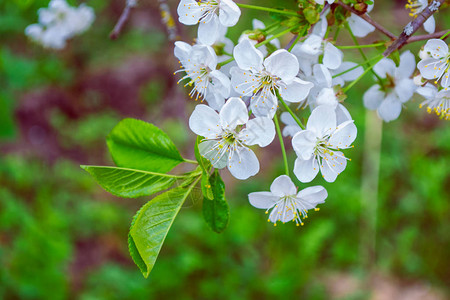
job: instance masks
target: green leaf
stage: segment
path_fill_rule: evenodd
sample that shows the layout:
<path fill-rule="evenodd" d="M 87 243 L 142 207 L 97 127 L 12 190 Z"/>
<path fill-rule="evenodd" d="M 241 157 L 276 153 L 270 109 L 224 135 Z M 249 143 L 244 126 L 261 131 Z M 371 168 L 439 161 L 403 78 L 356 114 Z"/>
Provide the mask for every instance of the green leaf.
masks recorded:
<path fill-rule="evenodd" d="M 135 169 L 160 173 L 165 173 L 169 171 L 184 160 L 171 140 L 162 130 L 152 124 L 134 119 L 124 119 L 113 129 L 107 138 L 108 147 L 115 163 L 119 167 Z"/>
<path fill-rule="evenodd" d="M 148 196 L 166 189 L 170 187 L 179 179 L 185 178 L 182 176 L 178 176 L 151 172 L 131 169 L 103 166 L 80 166 L 85 170 L 91 174 L 94 178 L 105 190 L 118 197 L 133 198 L 144 196 Z"/>
<path fill-rule="evenodd" d="M 228 205 L 225 198 L 225 184 L 216 170 L 211 176 L 210 180 L 214 197 L 212 201 L 211 200 L 203 201 L 203 215 L 206 222 L 213 231 L 220 233 L 226 228 L 229 220 L 229 210 Z"/>
<path fill-rule="evenodd" d="M 179 187 L 171 190 L 159 195 L 144 205 L 136 215 L 131 226 L 129 238 L 129 248 L 131 256 L 140 269 L 146 279 L 149 275 L 156 261 L 158 255 L 161 249 L 162 245 L 173 222 L 184 202 L 200 178 L 197 178 L 188 188 Z"/>
<path fill-rule="evenodd" d="M 206 159 L 201 156 L 199 152 L 198 145 L 202 140 L 203 138 L 199 136 L 197 136 L 197 137 L 194 150 L 196 158 L 202 171 L 201 187 L 203 195 L 203 196 L 209 200 L 211 200 L 214 198 L 212 188 L 209 179 L 209 174 L 212 167 L 211 163 Z"/>

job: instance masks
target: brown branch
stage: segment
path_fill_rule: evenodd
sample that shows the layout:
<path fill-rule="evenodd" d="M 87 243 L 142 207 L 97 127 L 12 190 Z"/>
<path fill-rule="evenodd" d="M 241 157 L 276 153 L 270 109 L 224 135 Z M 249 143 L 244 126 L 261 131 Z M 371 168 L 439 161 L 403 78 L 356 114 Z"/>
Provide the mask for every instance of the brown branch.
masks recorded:
<path fill-rule="evenodd" d="M 437 11 L 441 4 L 445 2 L 445 0 L 433 0 L 415 19 L 406 25 L 403 31 L 399 37 L 395 40 L 391 46 L 390 45 L 383 54 L 383 56 L 388 57 L 390 54 L 399 49 L 407 43 L 408 39 L 422 26 L 425 21 Z"/>
<path fill-rule="evenodd" d="M 410 37 L 407 41 L 407 43 L 410 43 L 425 40 L 436 38 L 439 38 L 445 34 L 450 30 L 443 30 L 445 31 L 436 32 L 431 34 L 421 35 Z M 447 35 L 444 39 L 448 38 L 448 36 Z"/>
<path fill-rule="evenodd" d="M 127 1 L 127 3 L 117 23 L 114 28 L 110 34 L 110 39 L 114 40 L 118 38 L 124 26 L 128 20 L 130 16 L 132 10 L 135 6 L 136 5 L 134 1 Z"/>
<path fill-rule="evenodd" d="M 355 14 L 360 17 L 373 26 L 392 40 L 394 40 L 398 37 L 392 33 L 385 28 L 383 26 L 372 19 L 371 19 L 367 13 L 362 14 L 350 6 L 346 4 L 341 1 L 335 2 L 335 3 L 347 10 Z"/>

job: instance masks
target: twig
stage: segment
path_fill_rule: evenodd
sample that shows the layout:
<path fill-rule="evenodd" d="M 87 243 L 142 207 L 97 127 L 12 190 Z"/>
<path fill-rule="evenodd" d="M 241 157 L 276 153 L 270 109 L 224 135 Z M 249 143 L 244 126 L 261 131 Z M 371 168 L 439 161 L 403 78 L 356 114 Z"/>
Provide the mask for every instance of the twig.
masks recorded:
<path fill-rule="evenodd" d="M 335 3 L 347 10 L 355 14 L 363 19 L 367 22 L 372 25 L 381 32 L 387 36 L 392 40 L 394 40 L 398 37 L 392 33 L 385 28 L 383 26 L 372 19 L 366 14 L 362 14 L 346 4 L 341 1 L 335 2 Z"/>
<path fill-rule="evenodd" d="M 436 32 L 431 34 L 421 35 L 410 37 L 407 41 L 407 43 L 410 43 L 425 40 L 436 38 L 439 38 L 445 34 L 450 31 L 450 30 L 443 30 L 445 31 Z M 448 37 L 447 35 L 444 39 Z"/>
<path fill-rule="evenodd" d="M 125 24 L 128 20 L 130 16 L 131 10 L 137 5 L 136 0 L 127 0 L 126 5 L 117 23 L 114 28 L 110 34 L 110 39 L 114 40 L 117 39 L 121 32 Z"/>
<path fill-rule="evenodd" d="M 407 43 L 408 39 L 420 28 L 427 19 L 437 11 L 440 6 L 446 0 L 433 0 L 433 2 L 428 5 L 415 19 L 406 25 L 403 31 L 399 37 L 395 40 L 391 46 L 390 45 L 383 54 L 383 56 L 388 57 L 392 53 L 400 48 Z"/>

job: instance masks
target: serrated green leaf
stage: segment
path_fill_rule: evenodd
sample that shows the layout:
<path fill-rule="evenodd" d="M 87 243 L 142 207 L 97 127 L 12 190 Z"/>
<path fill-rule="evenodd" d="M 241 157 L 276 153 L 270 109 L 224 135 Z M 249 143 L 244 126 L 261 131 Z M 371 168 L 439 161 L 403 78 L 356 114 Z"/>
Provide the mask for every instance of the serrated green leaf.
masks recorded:
<path fill-rule="evenodd" d="M 129 241 L 130 252 L 135 262 L 141 270 L 144 277 L 148 277 L 155 263 L 164 241 L 173 222 L 184 202 L 200 178 L 197 178 L 190 186 L 185 188 L 181 187 L 176 188 L 159 195 L 144 205 L 136 215 L 132 223 L 130 234 L 131 241 Z"/>
<path fill-rule="evenodd" d="M 206 222 L 212 230 L 218 233 L 223 232 L 227 226 L 229 219 L 229 208 L 225 198 L 225 185 L 218 172 L 216 171 L 211 175 L 210 180 L 214 197 L 213 200 L 203 200 L 203 215 Z"/>
<path fill-rule="evenodd" d="M 111 132 L 107 138 L 107 145 L 115 163 L 119 167 L 134 169 L 160 173 L 165 173 L 169 171 L 178 164 L 184 161 L 179 152 L 169 137 L 161 130 L 152 124 L 142 121 L 134 119 L 123 119 Z"/>
<path fill-rule="evenodd" d="M 144 196 L 148 196 L 166 189 L 170 187 L 179 179 L 185 178 L 182 176 L 178 176 L 151 172 L 139 170 L 113 167 L 103 166 L 80 166 L 85 170 L 91 174 L 94 178 L 105 190 L 118 197 L 133 198 Z"/>

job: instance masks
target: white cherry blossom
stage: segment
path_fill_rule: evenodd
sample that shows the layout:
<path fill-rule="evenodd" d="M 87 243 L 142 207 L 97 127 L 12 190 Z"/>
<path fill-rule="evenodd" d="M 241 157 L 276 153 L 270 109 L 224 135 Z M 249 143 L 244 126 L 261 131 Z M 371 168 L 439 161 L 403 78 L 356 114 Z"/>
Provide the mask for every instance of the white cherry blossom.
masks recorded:
<path fill-rule="evenodd" d="M 194 25 L 199 24 L 198 33 L 198 38 L 200 42 L 206 45 L 211 45 L 219 38 L 220 28 L 223 27 L 232 27 L 238 22 L 241 12 L 238 6 L 231 0 L 181 0 L 178 6 L 177 10 L 180 22 L 186 25 Z"/>
<path fill-rule="evenodd" d="M 371 110 L 376 110 L 380 118 L 387 122 L 397 119 L 402 111 L 402 104 L 410 100 L 417 88 L 412 78 L 410 78 L 414 71 L 415 67 L 415 56 L 409 51 L 405 51 L 400 57 L 400 63 L 398 68 L 391 59 L 384 58 L 379 62 L 375 66 L 373 69 L 379 76 L 387 81 L 384 90 L 377 84 L 368 89 L 363 96 L 363 100 L 365 107 Z"/>
<path fill-rule="evenodd" d="M 264 147 L 270 144 L 273 140 L 275 136 L 275 127 L 273 122 L 270 118 L 264 117 L 260 117 L 249 120 L 248 110 L 244 102 L 240 98 L 232 97 L 226 103 L 218 113 L 208 106 L 201 104 L 197 105 L 189 120 L 190 129 L 195 133 L 206 138 L 199 145 L 200 154 L 211 162 L 214 167 L 219 169 L 227 167 L 233 176 L 239 179 L 243 180 L 255 175 L 259 172 L 259 162 L 253 151 L 247 146 L 257 145 Z"/>
<path fill-rule="evenodd" d="M 292 139 L 292 145 L 297 155 L 294 168 L 294 173 L 301 182 L 309 182 L 313 180 L 320 170 L 325 180 L 329 182 L 334 182 L 339 174 L 345 169 L 348 160 L 340 150 L 352 147 L 351 145 L 355 139 L 357 134 L 357 130 L 352 119 L 337 126 L 335 110 L 331 106 L 322 105 L 314 109 L 307 123 L 306 129 L 298 132 Z"/>
<path fill-rule="evenodd" d="M 65 47 L 69 39 L 86 31 L 92 24 L 95 18 L 94 10 L 82 3 L 79 7 L 70 7 L 65 0 L 51 0 L 49 4 L 48 8 L 42 8 L 38 10 L 39 18 L 39 23 L 30 25 L 25 30 L 25 34 L 31 38 L 34 41 L 45 47 L 59 50 Z"/>
<path fill-rule="evenodd" d="M 216 70 L 217 62 L 217 57 L 212 47 L 204 45 L 196 45 L 192 46 L 184 42 L 179 41 L 175 43 L 174 53 L 181 63 L 181 69 L 176 72 L 184 72 L 187 74 L 179 80 L 180 82 L 186 79 L 191 80 L 184 86 L 193 86 L 190 94 L 191 98 L 200 99 L 205 99 L 211 107 L 217 110 L 220 110 L 224 103 L 226 98 L 229 97 L 231 88 L 229 78 L 219 70 Z"/>
<path fill-rule="evenodd" d="M 440 116 L 446 120 L 450 120 L 450 90 L 443 90 L 439 91 L 436 87 L 431 84 L 427 83 L 424 87 L 420 87 L 417 89 L 417 93 L 423 96 L 426 100 L 420 104 L 420 107 L 427 106 L 428 113 L 434 113 L 439 116 Z"/>
<path fill-rule="evenodd" d="M 428 0 L 407 0 L 408 3 L 405 6 L 406 9 L 410 10 L 410 14 L 409 15 L 415 18 L 428 6 Z M 432 14 L 423 24 L 424 29 L 429 33 L 434 33 L 435 31 L 435 20 Z"/>
<path fill-rule="evenodd" d="M 319 204 L 324 203 L 328 195 L 328 194 L 325 188 L 321 186 L 315 186 L 306 188 L 298 192 L 296 187 L 292 181 L 291 178 L 286 175 L 281 175 L 274 180 L 270 188 L 270 192 L 254 192 L 249 194 L 249 201 L 252 206 L 261 209 L 266 209 L 266 215 L 271 210 L 268 221 L 274 223 L 275 227 L 278 220 L 284 223 L 291 221 L 295 222 L 297 226 L 304 225 L 303 220 L 307 218 L 307 212 L 311 209 L 319 210 L 320 209 L 315 207 Z"/>
<path fill-rule="evenodd" d="M 446 89 L 450 86 L 450 54 L 448 46 L 445 42 L 440 39 L 431 39 L 426 43 L 423 50 L 430 54 L 430 57 L 424 59 L 419 62 L 417 66 L 423 78 L 433 80 L 437 83 L 440 79 L 440 85 Z"/>
<path fill-rule="evenodd" d="M 284 49 L 277 50 L 264 60 L 263 54 L 252 45 L 249 40 L 244 39 L 234 48 L 234 57 L 239 67 L 231 68 L 231 84 L 235 91 L 241 95 L 246 96 L 251 96 L 251 108 L 253 113 L 257 116 L 268 116 L 273 117 L 277 109 L 277 98 L 276 93 L 279 92 L 281 97 L 286 101 L 291 102 L 300 102 L 306 98 L 310 90 L 313 86 L 312 82 L 304 81 L 296 77 L 299 67 L 296 57 Z"/>

